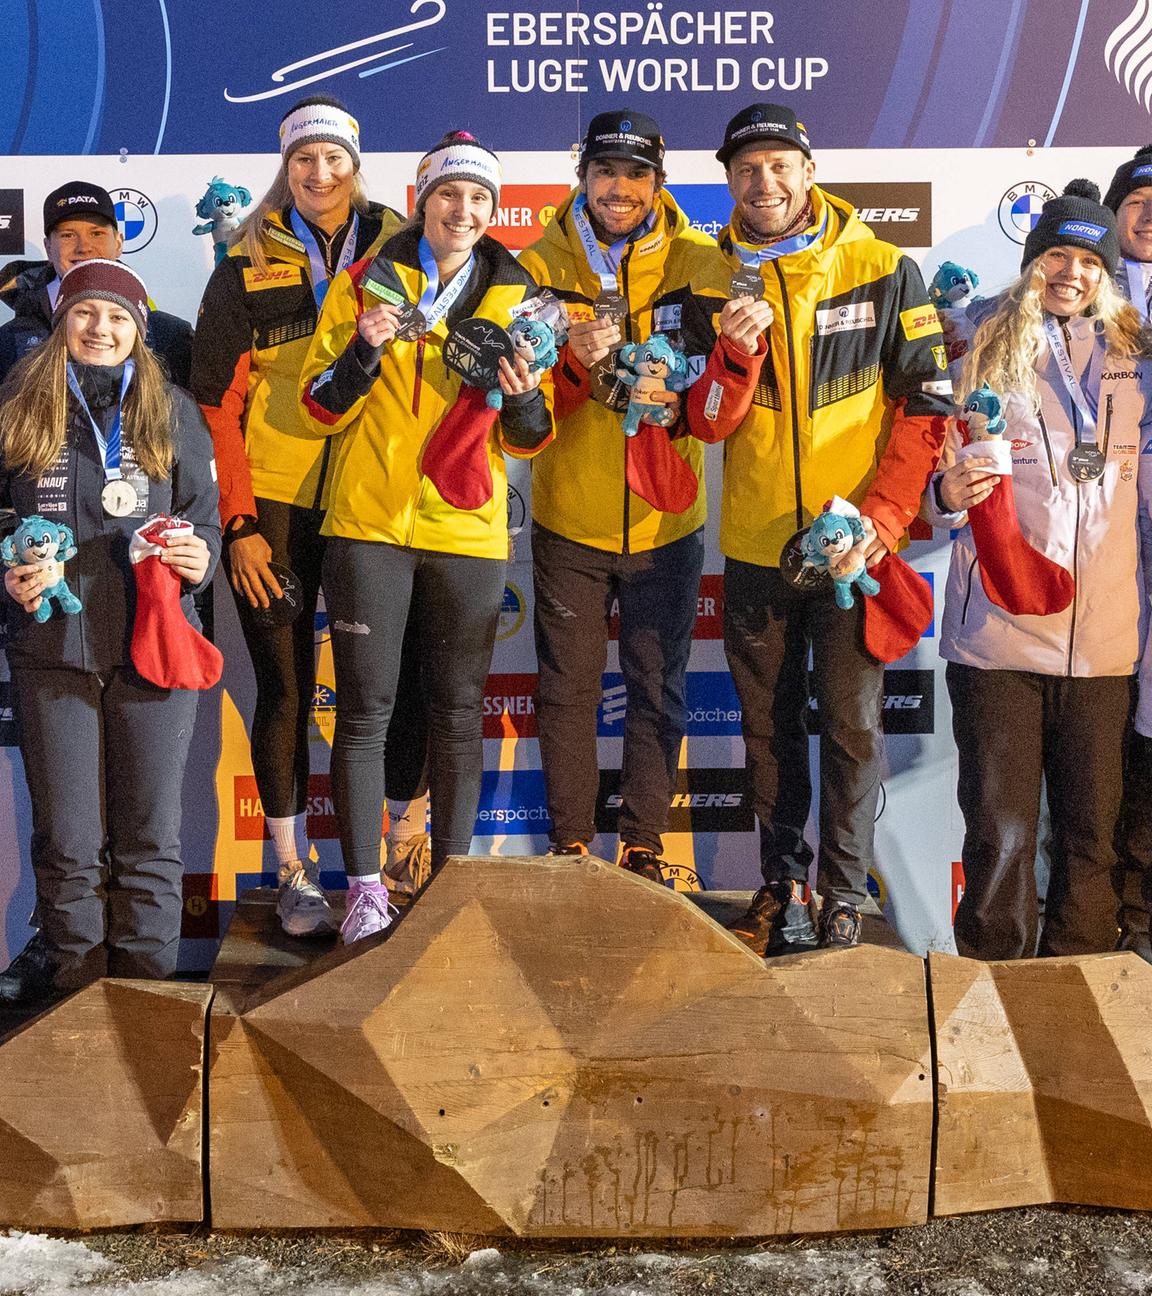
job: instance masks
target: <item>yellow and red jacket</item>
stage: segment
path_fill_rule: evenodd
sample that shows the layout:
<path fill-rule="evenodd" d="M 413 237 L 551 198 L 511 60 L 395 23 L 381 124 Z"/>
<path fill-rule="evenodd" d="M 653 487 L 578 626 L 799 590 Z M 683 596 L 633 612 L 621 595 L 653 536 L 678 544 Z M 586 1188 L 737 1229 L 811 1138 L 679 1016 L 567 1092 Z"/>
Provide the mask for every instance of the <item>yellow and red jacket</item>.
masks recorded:
<path fill-rule="evenodd" d="M 578 543 L 609 552 L 640 552 L 668 544 L 700 528 L 706 517 L 702 446 L 682 432 L 671 444 L 700 482 L 695 500 L 682 514 L 660 511 L 627 487 L 623 417 L 592 398 L 589 374 L 565 346 L 554 370 L 556 393 L 556 439 L 548 454 L 533 465 L 532 517 L 544 527 Z M 618 290 L 628 301 L 629 314 L 623 326 L 624 341 L 645 341 L 653 333 L 652 304 L 670 286 L 687 282 L 702 253 L 715 250 L 712 238 L 694 229 L 666 190 L 658 192 L 656 204 L 658 219 L 650 232 L 637 238 L 623 252 L 618 272 Z M 588 261 L 571 216 L 576 190 L 563 201 L 541 238 L 521 255 L 520 263 L 542 287 L 549 287 L 566 305 L 571 320 L 589 319 L 601 286 Z"/>
<path fill-rule="evenodd" d="M 492 497 L 480 508 L 465 511 L 446 502 L 422 468 L 422 456 L 429 439 L 460 396 L 462 379 L 445 365 L 443 351 L 449 331 L 459 321 L 477 315 L 507 328 L 512 308 L 536 292 L 536 284 L 503 247 L 486 235 L 477 243 L 471 278 L 444 318 L 418 341 L 391 340 L 380 354 L 361 340 L 356 323 L 366 309 L 397 296 L 418 304 L 427 282 L 419 262 L 419 229 L 408 227 L 389 240 L 376 258 L 366 258 L 334 278 L 302 372 L 300 390 L 304 420 L 314 436 L 335 437 L 323 534 L 486 558 L 508 557 L 507 478 L 503 453 L 529 458 L 545 446 L 552 437 L 551 383 L 547 374 L 536 397 L 518 402 L 508 398 L 487 440 L 487 459 L 493 485 Z"/>
<path fill-rule="evenodd" d="M 728 297 L 732 272 L 741 267 L 730 227 L 723 232 L 707 273 L 659 304 L 659 311 L 678 308 L 691 349 L 712 351 L 704 373 L 688 392 L 687 417 L 693 434 L 708 442 L 726 440 L 720 544 L 726 556 L 762 566 L 777 566 L 784 543 L 838 494 L 874 520 L 881 540 L 894 549 L 919 509 L 920 499 L 940 453 L 952 398 L 942 334 L 916 264 L 892 245 L 877 239 L 848 203 L 813 186 L 813 231 L 824 230 L 808 247 L 760 265 L 765 297 L 776 315 L 757 356 L 743 355 L 719 335 L 718 314 Z"/>
<path fill-rule="evenodd" d="M 214 270 L 202 298 L 192 362 L 191 388 L 212 433 L 219 475 L 221 520 L 225 528 L 235 516 L 256 514 L 256 496 L 312 509 L 321 506 L 327 472 L 328 446 L 311 435 L 302 419 L 299 403 L 299 376 L 318 319 L 306 251 L 281 212 L 266 217 L 263 236 L 268 269 L 258 271 L 238 244 Z M 404 221 L 393 209 L 372 203 L 359 222 L 355 258 L 370 257 Z"/>

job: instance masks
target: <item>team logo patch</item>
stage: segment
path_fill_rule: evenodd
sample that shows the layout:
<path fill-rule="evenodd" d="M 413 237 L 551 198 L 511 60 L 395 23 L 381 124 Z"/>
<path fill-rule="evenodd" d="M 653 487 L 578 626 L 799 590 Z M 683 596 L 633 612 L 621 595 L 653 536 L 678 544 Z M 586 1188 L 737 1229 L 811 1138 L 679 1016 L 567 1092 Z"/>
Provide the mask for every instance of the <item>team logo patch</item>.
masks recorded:
<path fill-rule="evenodd" d="M 900 319 L 905 337 L 910 341 L 941 332 L 941 325 L 935 308 L 929 305 L 911 307 L 901 312 Z"/>
<path fill-rule="evenodd" d="M 817 334 L 821 336 L 833 335 L 845 332 L 876 327 L 874 303 L 869 301 L 816 310 Z"/>
<path fill-rule="evenodd" d="M 243 271 L 244 285 L 246 291 L 259 291 L 267 289 L 298 285 L 303 281 L 300 267 L 284 266 L 270 266 L 267 270 L 261 271 L 253 267 L 245 267 Z"/>
<path fill-rule="evenodd" d="M 1056 197 L 1055 192 L 1046 184 L 1036 181 L 1024 181 L 1013 186 L 1002 196 L 998 208 L 998 218 L 1000 226 L 1005 235 L 1018 244 L 1024 244 L 1028 235 L 1038 222 L 1044 203 Z"/>
<path fill-rule="evenodd" d="M 122 252 L 126 254 L 138 252 L 151 242 L 158 228 L 158 219 L 154 204 L 143 192 L 129 188 L 114 189 L 111 195 L 113 199 L 119 228 L 124 240 Z"/>

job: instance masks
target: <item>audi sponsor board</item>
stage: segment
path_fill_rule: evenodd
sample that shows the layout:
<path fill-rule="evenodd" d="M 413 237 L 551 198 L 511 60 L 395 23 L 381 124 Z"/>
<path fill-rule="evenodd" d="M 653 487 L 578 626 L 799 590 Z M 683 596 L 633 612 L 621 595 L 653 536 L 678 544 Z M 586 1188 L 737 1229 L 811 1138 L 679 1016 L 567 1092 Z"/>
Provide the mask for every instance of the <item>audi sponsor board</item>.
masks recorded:
<path fill-rule="evenodd" d="M 669 830 L 673 832 L 745 832 L 754 829 L 754 815 L 745 786 L 745 775 L 742 769 L 698 768 L 678 771 L 675 790 L 670 803 Z M 622 799 L 619 793 L 620 770 L 601 770 L 596 814 L 596 827 L 599 832 L 614 833 L 618 831 L 618 822 Z"/>

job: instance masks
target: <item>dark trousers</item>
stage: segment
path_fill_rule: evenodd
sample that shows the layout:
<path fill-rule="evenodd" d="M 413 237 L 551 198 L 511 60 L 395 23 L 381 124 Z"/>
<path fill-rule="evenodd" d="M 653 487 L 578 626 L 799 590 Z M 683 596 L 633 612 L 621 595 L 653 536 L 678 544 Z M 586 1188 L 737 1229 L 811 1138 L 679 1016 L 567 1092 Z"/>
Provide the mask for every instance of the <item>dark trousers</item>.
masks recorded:
<path fill-rule="evenodd" d="M 36 884 L 38 920 L 43 939 L 61 967 L 56 979 L 61 988 L 75 988 L 101 976 L 163 978 L 175 970 L 180 939 L 183 870 L 180 852 L 181 790 L 199 695 L 193 691 L 156 689 L 127 667 L 104 677 L 82 671 L 17 667 L 12 672 L 15 715 L 31 801 L 33 825 L 31 856 Z"/>
<path fill-rule="evenodd" d="M 965 891 L 955 917 L 956 943 L 961 955 L 986 959 L 1030 958 L 1037 949 L 1038 907 L 1035 864 L 1042 780 L 1046 787 L 1052 832 L 1050 876 L 1038 952 L 1042 955 L 1069 955 L 1111 951 L 1117 939 L 1116 898 L 1111 879 L 1116 860 L 1114 841 L 1121 800 L 1124 736 L 1132 699 L 1132 676 L 1072 678 L 1017 671 L 984 670 L 949 662 L 946 673 L 959 759 L 958 801 L 966 823 L 963 856 Z"/>
<path fill-rule="evenodd" d="M 554 843 L 590 842 L 595 834 L 595 812 L 599 781 L 596 722 L 607 655 L 609 618 L 614 599 L 619 605 L 619 659 L 626 692 L 619 829 L 623 843 L 660 852 L 668 820 L 680 749 L 686 726 L 685 680 L 703 565 L 703 536 L 700 530 L 667 545 L 635 554 L 614 554 L 572 542 L 538 525 L 533 526 L 534 625 L 539 674 L 538 717 L 541 755 Z"/>
<path fill-rule="evenodd" d="M 798 594 L 782 580 L 778 569 L 728 559 L 725 568 L 725 651 L 742 708 L 742 725 L 753 804 L 760 825 L 762 873 L 766 882 L 788 879 L 806 880 L 813 853 L 803 838 L 812 794 L 808 760 L 809 650 L 812 656 L 811 681 L 821 716 L 818 888 L 827 899 L 861 905 L 867 895 L 867 873 L 873 858 L 874 826 L 881 779 L 883 666 L 863 647 L 863 597 L 849 610 L 838 609 L 831 595 Z"/>
<path fill-rule="evenodd" d="M 251 733 L 252 763 L 265 815 L 286 817 L 306 811 L 310 768 L 309 722 L 315 687 L 315 619 L 326 541 L 319 532 L 325 513 L 271 500 L 257 499 L 259 530 L 272 549 L 272 561 L 291 569 L 301 584 L 303 609 L 291 625 L 267 627 L 254 622 L 246 597 L 233 590 L 256 679 L 256 696 Z M 420 654 L 414 628 L 405 640 L 397 702 L 392 718 L 386 776 L 388 796 L 408 801 L 427 789 L 427 719 L 420 679 Z"/>
<path fill-rule="evenodd" d="M 1152 927 L 1152 739 L 1133 731 L 1129 735 L 1125 763 L 1121 824 L 1118 839 L 1118 865 L 1116 887 L 1120 900 L 1119 924 L 1124 933 L 1147 937 Z"/>
<path fill-rule="evenodd" d="M 469 852 L 479 800 L 483 767 L 483 698 L 504 591 L 506 562 L 336 537 L 329 541 L 324 567 L 324 583 L 331 627 L 337 690 L 337 720 L 332 756 L 332 784 L 346 868 L 353 877 L 378 872 L 385 789 L 385 759 L 391 739 L 390 720 L 397 701 L 406 624 L 414 620 L 423 656 L 423 679 L 429 715 L 429 753 L 433 868 L 450 856 Z"/>

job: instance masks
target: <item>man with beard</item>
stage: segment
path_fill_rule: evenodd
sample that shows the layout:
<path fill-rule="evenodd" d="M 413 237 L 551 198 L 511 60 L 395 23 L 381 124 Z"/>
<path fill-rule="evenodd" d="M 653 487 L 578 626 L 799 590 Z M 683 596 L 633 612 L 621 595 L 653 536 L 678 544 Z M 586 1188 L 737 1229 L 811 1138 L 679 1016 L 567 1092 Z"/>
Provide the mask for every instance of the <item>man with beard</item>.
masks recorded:
<path fill-rule="evenodd" d="M 790 540 L 839 495 L 858 508 L 866 537 L 859 547 L 871 567 L 896 548 L 915 515 L 939 454 L 951 395 L 940 329 L 916 264 L 861 223 L 851 205 L 817 186 L 808 133 L 788 107 L 755 103 L 730 120 L 719 152 L 735 207 L 707 275 L 677 296 L 690 349 L 711 351 L 707 368 L 687 394 L 687 414 L 693 434 L 708 442 L 726 440 L 720 544 L 725 557 L 725 650 L 742 708 L 748 771 L 759 825 L 763 887 L 731 930 L 761 955 L 858 943 L 881 774 L 883 665 L 865 646 L 863 598 L 844 611 L 827 591 L 799 591 L 782 570 Z M 817 930 L 810 919 L 808 875 L 813 853 L 803 835 L 811 804 L 807 726 L 810 676 L 821 718 L 818 885 L 824 899 Z"/>
<path fill-rule="evenodd" d="M 664 188 L 664 144 L 655 120 L 626 108 L 594 116 L 581 147 L 577 186 L 520 264 L 565 303 L 571 329 L 555 369 L 556 442 L 533 465 L 533 550 L 536 646 L 539 665 L 538 723 L 554 855 L 585 855 L 596 832 L 595 811 L 599 783 L 596 724 L 613 602 L 619 603 L 619 662 L 626 690 L 619 826 L 623 866 L 654 881 L 663 881 L 660 857 L 686 719 L 684 687 L 702 567 L 705 507 L 702 446 L 684 433 L 676 396 L 666 392 L 673 423 L 667 428 L 643 423 L 636 437 L 623 434 L 628 389 L 613 378 L 615 353 L 621 344 L 645 341 L 660 328 L 651 304 L 671 284 L 686 282 L 694 258 L 712 248 L 712 240 L 693 228 Z"/>

